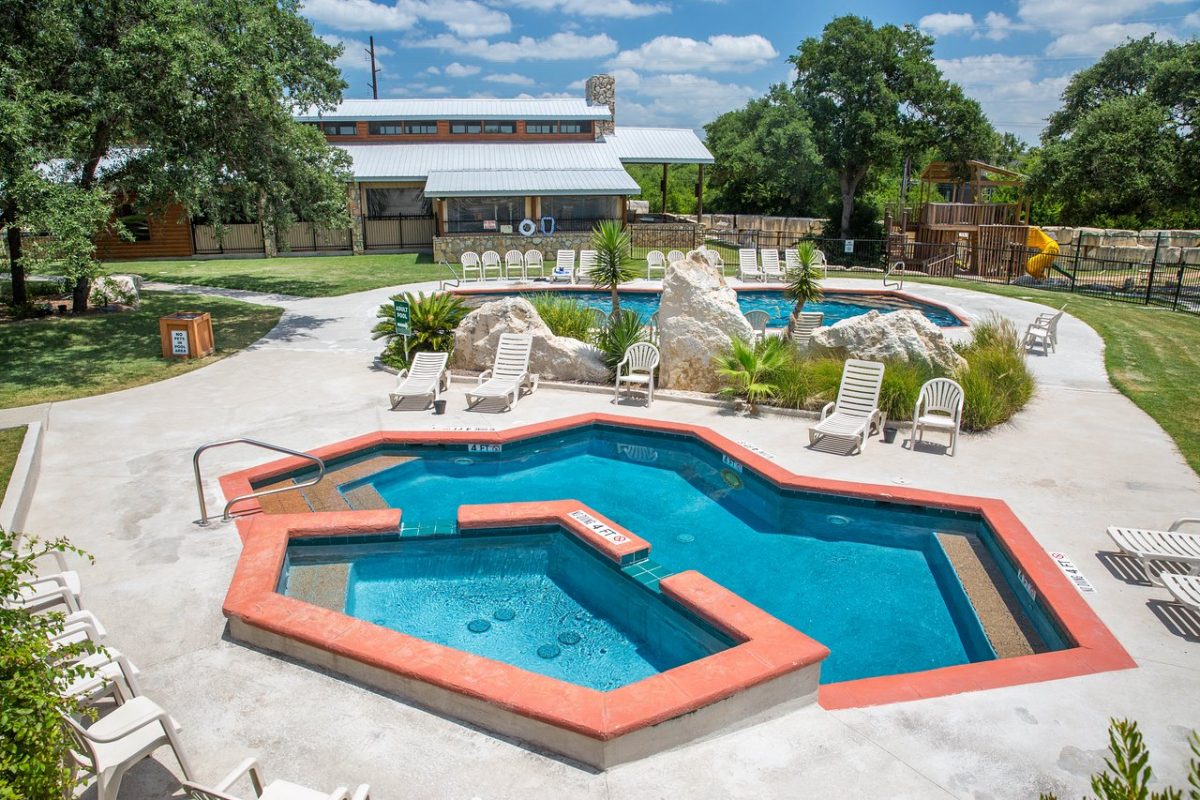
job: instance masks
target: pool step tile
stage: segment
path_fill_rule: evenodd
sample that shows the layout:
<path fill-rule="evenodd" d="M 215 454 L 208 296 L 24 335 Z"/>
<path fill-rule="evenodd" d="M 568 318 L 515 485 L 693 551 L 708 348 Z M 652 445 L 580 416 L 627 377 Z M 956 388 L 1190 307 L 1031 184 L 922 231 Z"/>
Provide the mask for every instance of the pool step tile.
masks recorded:
<path fill-rule="evenodd" d="M 287 596 L 340 613 L 344 613 L 349 569 L 349 563 L 344 562 L 328 564 L 306 565 L 293 565 L 288 569 Z"/>
<path fill-rule="evenodd" d="M 946 533 L 937 533 L 938 540 L 956 572 L 998 658 L 1006 658 L 1042 652 L 1045 648 L 1037 644 L 1040 638 L 985 545 L 974 536 Z"/>
<path fill-rule="evenodd" d="M 364 484 L 344 493 L 345 500 L 353 510 L 366 510 L 387 509 L 388 505 L 372 484 Z"/>
<path fill-rule="evenodd" d="M 290 491 L 258 498 L 263 513 L 273 514 L 307 513 L 313 511 L 301 491 Z M 277 488 L 296 485 L 294 480 L 290 479 L 262 487 L 262 489 Z"/>
<path fill-rule="evenodd" d="M 387 456 L 375 456 L 341 467 L 329 470 L 324 479 L 315 485 L 304 489 L 303 493 L 312 511 L 338 511 L 356 508 L 339 492 L 339 486 L 384 470 L 397 464 L 412 460 L 412 457 Z M 364 506 L 364 508 L 387 508 L 386 504 L 378 506 Z"/>

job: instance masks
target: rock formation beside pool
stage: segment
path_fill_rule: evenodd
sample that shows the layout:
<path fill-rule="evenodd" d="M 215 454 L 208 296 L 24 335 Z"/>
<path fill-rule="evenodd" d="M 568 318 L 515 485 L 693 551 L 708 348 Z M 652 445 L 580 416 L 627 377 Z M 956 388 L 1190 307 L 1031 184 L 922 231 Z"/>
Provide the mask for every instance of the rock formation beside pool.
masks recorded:
<path fill-rule="evenodd" d="M 585 342 L 568 337 L 555 336 L 528 301 L 519 297 L 509 297 L 486 303 L 468 314 L 456 329 L 452 364 L 454 368 L 478 372 L 491 369 L 501 333 L 529 334 L 534 337 L 529 370 L 547 380 L 605 383 L 609 381 L 609 372 L 598 350 Z"/>
<path fill-rule="evenodd" d="M 721 386 L 713 364 L 714 357 L 727 350 L 733 337 L 753 340 L 753 330 L 739 308 L 736 292 L 728 286 L 720 273 L 697 251 L 692 251 L 685 259 L 669 265 L 665 273 L 658 315 L 659 346 L 661 351 L 660 381 L 663 388 L 709 392 L 717 391 Z"/>
<path fill-rule="evenodd" d="M 917 310 L 904 310 L 883 314 L 875 309 L 866 314 L 843 320 L 831 326 L 819 328 L 813 332 L 809 345 L 809 351 L 812 356 L 835 355 L 882 361 L 900 361 L 924 363 L 949 372 L 966 365 L 966 361 L 953 348 L 939 327 Z"/>

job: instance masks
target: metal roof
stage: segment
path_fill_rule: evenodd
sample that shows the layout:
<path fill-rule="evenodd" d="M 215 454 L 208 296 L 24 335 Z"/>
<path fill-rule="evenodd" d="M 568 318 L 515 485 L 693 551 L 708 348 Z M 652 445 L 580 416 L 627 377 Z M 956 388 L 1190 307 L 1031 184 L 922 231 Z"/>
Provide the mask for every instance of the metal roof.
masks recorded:
<path fill-rule="evenodd" d="M 692 129 L 633 127 L 617 126 L 615 133 L 604 135 L 603 142 L 615 150 L 620 160 L 625 163 L 695 163 L 712 164 L 715 159 Z"/>
<path fill-rule="evenodd" d="M 335 110 L 320 112 L 313 107 L 295 115 L 298 121 L 443 119 L 447 120 L 518 119 L 604 120 L 611 118 L 608 106 L 591 106 L 583 98 L 505 99 L 478 98 L 462 99 L 426 99 L 407 98 L 382 100 L 360 99 L 344 100 Z"/>
<path fill-rule="evenodd" d="M 601 143 L 589 142 L 555 143 L 528 142 L 500 143 L 465 142 L 460 143 L 381 144 L 337 145 L 346 151 L 353 160 L 353 174 L 360 181 L 423 181 L 433 172 L 518 171 L 541 170 L 621 170 L 622 166 L 614 151 Z"/>
<path fill-rule="evenodd" d="M 451 197 L 513 195 L 626 195 L 640 193 L 640 186 L 623 168 L 611 169 L 537 170 L 451 171 L 435 171 L 430 173 L 425 186 L 425 195 L 432 197 Z"/>

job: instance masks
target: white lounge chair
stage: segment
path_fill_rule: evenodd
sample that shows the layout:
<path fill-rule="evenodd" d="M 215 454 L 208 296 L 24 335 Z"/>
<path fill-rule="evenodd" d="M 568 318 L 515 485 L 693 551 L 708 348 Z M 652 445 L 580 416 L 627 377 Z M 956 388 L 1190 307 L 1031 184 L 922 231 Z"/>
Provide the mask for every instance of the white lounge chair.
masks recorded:
<path fill-rule="evenodd" d="M 738 251 L 739 256 L 738 265 L 738 278 L 741 280 L 762 280 L 763 274 L 758 264 L 758 254 L 756 248 L 743 248 Z"/>
<path fill-rule="evenodd" d="M 1056 352 L 1057 344 L 1057 326 L 1064 313 L 1062 309 L 1055 313 L 1048 313 L 1042 314 L 1032 323 L 1028 326 L 1023 338 L 1023 344 L 1026 350 L 1030 350 L 1037 346 L 1041 347 L 1043 355 L 1047 355 L 1051 352 Z"/>
<path fill-rule="evenodd" d="M 854 445 L 849 454 L 862 451 L 868 438 L 883 426 L 885 418 L 878 405 L 885 365 L 879 362 L 856 359 L 848 359 L 845 364 L 837 398 L 822 409 L 820 422 L 809 429 L 810 444 L 815 444 L 826 437 L 852 441 Z"/>
<path fill-rule="evenodd" d="M 791 339 L 792 343 L 800 347 L 807 347 L 813 332 L 823 324 L 823 312 L 801 312 L 792 328 Z"/>
<path fill-rule="evenodd" d="M 1107 529 L 1108 535 L 1122 552 L 1138 560 L 1151 583 L 1162 585 L 1163 579 L 1161 561 L 1186 565 L 1189 574 L 1200 575 L 1200 535 L 1178 531 L 1183 525 L 1200 523 L 1200 517 L 1184 517 L 1174 521 L 1166 531 L 1147 529 L 1137 529 L 1112 526 Z"/>
<path fill-rule="evenodd" d="M 639 342 L 628 348 L 616 369 L 614 403 L 619 400 L 622 386 L 640 386 L 647 388 L 647 408 L 652 404 L 654 391 L 654 371 L 658 367 L 660 359 L 659 350 L 654 345 L 644 342 Z"/>
<path fill-rule="evenodd" d="M 1172 595 L 1176 601 L 1200 614 L 1200 576 L 1194 575 L 1180 575 L 1172 573 L 1163 573 L 1161 577 L 1164 585 Z"/>
<path fill-rule="evenodd" d="M 545 278 L 544 263 L 543 255 L 540 250 L 530 249 L 525 252 L 524 257 L 524 266 L 526 278 L 530 277 L 534 269 L 536 269 L 539 277 Z"/>
<path fill-rule="evenodd" d="M 517 279 L 524 280 L 526 277 L 524 257 L 520 250 L 510 249 L 505 254 L 505 272 L 506 278 L 510 280 Z"/>
<path fill-rule="evenodd" d="M 67 613 L 76 613 L 82 609 L 80 577 L 76 571 L 64 569 L 66 565 L 61 553 L 54 553 L 63 571 L 30 577 L 20 586 L 17 598 L 2 600 L 5 606 L 21 608 L 32 613 L 37 613 L 65 607 Z"/>
<path fill-rule="evenodd" d="M 770 316 L 767 312 L 759 310 L 752 310 L 744 313 L 745 318 L 754 330 L 756 338 L 765 338 L 767 326 L 770 320 Z"/>
<path fill-rule="evenodd" d="M 494 273 L 494 277 L 498 280 L 503 277 L 502 260 L 498 252 L 491 250 L 483 252 L 481 259 L 482 275 L 482 280 L 487 281 L 491 273 Z"/>
<path fill-rule="evenodd" d="M 562 249 L 557 251 L 555 265 L 551 274 L 551 278 L 552 282 L 556 282 L 561 279 L 566 280 L 571 283 L 575 282 L 575 250 Z"/>
<path fill-rule="evenodd" d="M 964 399 L 964 392 L 961 386 L 954 381 L 946 378 L 937 378 L 926 382 L 920 389 L 914 411 L 911 438 L 911 448 L 915 452 L 917 443 L 922 441 L 927 430 L 945 431 L 950 435 L 948 453 L 953 457 L 960 431 Z"/>
<path fill-rule="evenodd" d="M 666 261 L 668 265 L 680 261 L 685 260 L 686 256 L 684 252 L 676 249 L 673 249 L 668 252 L 666 256 Z"/>
<path fill-rule="evenodd" d="M 598 265 L 598 253 L 594 250 L 580 250 L 578 265 L 576 272 L 576 280 L 585 280 L 589 279 L 589 273 Z"/>
<path fill-rule="evenodd" d="M 460 264 L 464 282 L 470 280 L 473 274 L 477 280 L 482 280 L 482 272 L 479 254 L 472 251 L 466 251 L 460 257 Z"/>
<path fill-rule="evenodd" d="M 178 727 L 162 708 L 146 697 L 137 697 L 125 703 L 87 728 L 69 716 L 62 716 L 74 745 L 70 750 L 74 771 L 81 770 L 97 776 L 97 800 L 116 800 L 122 780 L 126 771 L 164 745 L 171 747 L 186 779 L 192 779 L 191 768 L 174 734 Z"/>
<path fill-rule="evenodd" d="M 409 397 L 429 397 L 430 404 L 437 401 L 441 393 L 449 388 L 449 377 L 446 370 L 449 354 L 442 352 L 421 352 L 414 354 L 410 368 L 401 370 L 398 375 L 397 385 L 389 394 L 392 410 Z"/>
<path fill-rule="evenodd" d="M 500 336 L 493 368 L 482 373 L 479 377 L 479 385 L 466 393 L 469 409 L 485 398 L 507 398 L 506 410 L 516 404 L 523 388 L 528 386 L 531 394 L 537 388 L 538 376 L 528 371 L 532 345 L 532 336 L 525 334 L 504 333 Z"/>
<path fill-rule="evenodd" d="M 369 787 L 366 783 L 359 786 L 352 793 L 344 787 L 340 787 L 329 793 L 314 790 L 304 786 L 279 779 L 266 784 L 256 758 L 248 758 L 211 788 L 192 781 L 184 781 L 183 786 L 188 796 L 196 800 L 242 800 L 242 796 L 230 793 L 233 784 L 246 775 L 258 800 L 370 800 Z"/>
<path fill-rule="evenodd" d="M 764 279 L 782 280 L 785 278 L 785 274 L 780 264 L 779 257 L 779 250 L 772 248 L 765 248 L 761 250 L 761 267 Z"/>
<path fill-rule="evenodd" d="M 647 268 L 647 279 L 652 278 L 656 272 L 661 274 L 665 272 L 666 263 L 664 254 L 659 250 L 651 250 L 646 254 Z"/>

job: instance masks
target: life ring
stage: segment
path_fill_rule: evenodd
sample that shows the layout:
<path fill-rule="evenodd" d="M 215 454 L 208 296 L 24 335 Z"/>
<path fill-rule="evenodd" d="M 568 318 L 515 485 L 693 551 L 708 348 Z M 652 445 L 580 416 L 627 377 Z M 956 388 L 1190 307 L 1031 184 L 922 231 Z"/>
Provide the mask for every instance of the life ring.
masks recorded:
<path fill-rule="evenodd" d="M 536 232 L 537 228 L 536 224 L 532 219 L 526 218 L 519 225 L 518 231 L 526 237 L 531 236 Z"/>
<path fill-rule="evenodd" d="M 556 229 L 556 219 L 552 216 L 543 216 L 541 219 L 541 230 L 544 235 L 553 235 Z"/>

